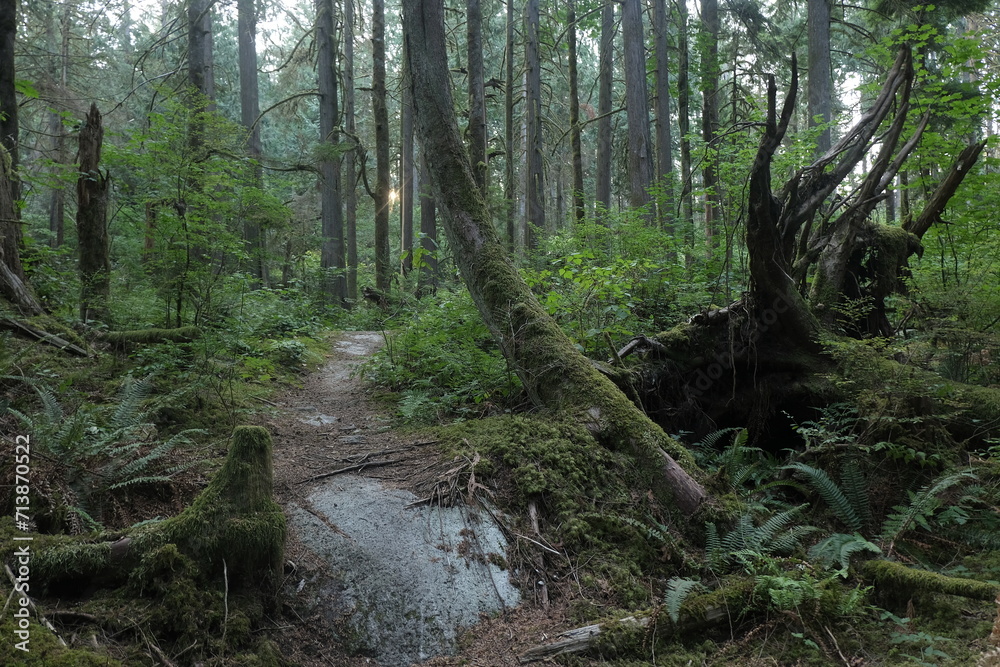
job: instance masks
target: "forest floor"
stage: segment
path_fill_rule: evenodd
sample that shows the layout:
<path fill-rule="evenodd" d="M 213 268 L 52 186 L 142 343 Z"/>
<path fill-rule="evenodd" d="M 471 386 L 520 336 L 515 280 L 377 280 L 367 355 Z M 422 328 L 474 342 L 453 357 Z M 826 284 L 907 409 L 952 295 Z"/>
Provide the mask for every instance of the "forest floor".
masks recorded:
<path fill-rule="evenodd" d="M 463 665 L 498 667 L 518 664 L 517 655 L 570 626 L 564 606 L 543 607 L 530 599 L 511 605 L 496 599 L 512 599 L 508 572 L 493 568 L 491 587 L 460 581 L 467 571 L 489 567 L 480 551 L 479 566 L 464 551 L 470 524 L 481 525 L 474 508 L 459 508 L 467 527 L 448 537 L 441 532 L 428 537 L 441 556 L 421 557 L 403 547 L 383 558 L 382 552 L 406 541 L 399 524 L 384 523 L 397 514 L 426 533 L 432 522 L 436 530 L 446 509 L 431 507 L 435 488 L 457 465 L 434 445 L 438 444 L 411 431 L 394 430 L 387 406 L 377 401 L 356 373 L 357 366 L 385 343 L 379 332 L 347 332 L 332 339 L 326 364 L 305 378 L 302 386 L 275 398 L 276 408 L 265 424 L 273 433 L 275 494 L 288 515 L 290 528 L 285 555 L 285 580 L 282 589 L 282 630 L 276 638 L 284 656 L 306 667 L 326 665 L 395 667 L 412 663 L 436 667 Z M 364 594 L 359 578 L 385 578 L 376 586 L 387 592 L 386 606 L 402 607 L 410 589 L 420 589 L 417 615 L 441 617 L 437 624 L 452 622 L 468 627 L 456 637 L 451 627 L 444 638 L 428 636 L 441 628 L 410 627 L 405 608 L 397 619 L 385 618 L 384 609 L 369 615 L 364 639 L 358 639 L 358 608 L 375 601 L 351 599 Z M 436 584 L 427 582 L 441 577 L 431 562 L 444 562 L 450 574 Z M 371 643 L 420 645 L 409 652 Z M 424 662 L 408 659 L 415 651 L 430 659 Z M 427 586 L 439 588 L 428 602 Z M 375 500 L 364 496 L 386 493 Z"/>

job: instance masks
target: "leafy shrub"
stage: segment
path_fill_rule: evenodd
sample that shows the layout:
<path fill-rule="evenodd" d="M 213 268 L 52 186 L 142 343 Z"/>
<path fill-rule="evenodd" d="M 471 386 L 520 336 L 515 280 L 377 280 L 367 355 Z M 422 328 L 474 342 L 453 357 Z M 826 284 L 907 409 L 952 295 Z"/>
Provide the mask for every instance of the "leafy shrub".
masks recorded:
<path fill-rule="evenodd" d="M 496 346 L 467 292 L 440 292 L 436 301 L 427 300 L 427 306 L 413 317 L 404 330 L 388 336 L 386 345 L 363 368 L 362 373 L 370 380 L 401 394 L 400 414 L 406 421 L 417 422 L 474 414 L 482 414 L 510 409 L 521 398 L 521 384 Z"/>

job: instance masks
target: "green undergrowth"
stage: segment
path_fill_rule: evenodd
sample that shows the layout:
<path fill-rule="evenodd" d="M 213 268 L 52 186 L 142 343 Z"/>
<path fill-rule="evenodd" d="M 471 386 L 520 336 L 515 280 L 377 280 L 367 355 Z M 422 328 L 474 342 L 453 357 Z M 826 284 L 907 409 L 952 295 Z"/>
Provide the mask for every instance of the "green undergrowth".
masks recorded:
<path fill-rule="evenodd" d="M 510 409 L 523 401 L 520 381 L 504 359 L 466 290 L 453 292 L 440 291 L 434 299 L 427 299 L 401 329 L 387 335 L 386 344 L 362 369 L 364 378 L 395 394 L 398 416 L 406 423 L 429 423 L 494 414 Z"/>
<path fill-rule="evenodd" d="M 603 635 L 586 657 L 561 656 L 560 664 L 659 665 L 669 664 L 756 665 L 764 655 L 780 664 L 827 665 L 862 655 L 873 665 L 970 665 L 981 655 L 997 612 L 993 597 L 1000 588 L 1000 526 L 997 519 L 1000 496 L 997 460 L 976 458 L 961 468 L 942 460 L 931 464 L 871 436 L 886 433 L 846 406 L 833 407 L 815 421 L 797 425 L 806 442 L 805 450 L 770 455 L 749 443 L 745 429 L 725 429 L 690 446 L 720 501 L 720 509 L 698 536 L 654 500 L 647 471 L 638 470 L 629 457 L 598 445 L 583 427 L 548 414 L 510 415 L 455 424 L 435 430 L 450 454 L 475 463 L 467 487 L 500 506 L 514 522 L 511 564 L 529 591 L 545 580 L 550 597 L 569 601 L 573 624 L 582 625 L 637 614 L 656 614 L 655 630 L 622 623 Z"/>
<path fill-rule="evenodd" d="M 666 512 L 649 492 L 648 473 L 637 469 L 629 456 L 611 451 L 598 444 L 582 426 L 547 415 L 506 415 L 455 424 L 438 429 L 437 433 L 451 454 L 479 461 L 475 468 L 475 477 L 490 489 L 494 500 L 525 522 L 533 507 L 537 517 L 539 533 L 530 525 L 519 525 L 518 532 L 547 545 L 552 551 L 543 550 L 549 586 L 565 595 L 593 600 L 593 606 L 584 616 L 599 615 L 602 608 L 636 608 L 650 603 L 649 574 L 669 572 L 685 557 L 680 549 L 681 539 L 670 527 Z M 519 558 L 528 558 L 539 549 L 528 540 L 517 541 L 515 549 Z M 657 526 L 663 541 L 651 542 L 645 534 L 649 526 Z"/>

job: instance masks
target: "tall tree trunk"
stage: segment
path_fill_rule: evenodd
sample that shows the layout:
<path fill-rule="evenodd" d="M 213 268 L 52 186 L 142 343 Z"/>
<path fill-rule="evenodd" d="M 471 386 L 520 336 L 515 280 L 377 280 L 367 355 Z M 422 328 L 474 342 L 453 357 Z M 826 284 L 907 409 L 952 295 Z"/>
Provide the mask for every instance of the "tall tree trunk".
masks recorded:
<path fill-rule="evenodd" d="M 407 275 L 413 268 L 414 236 L 414 187 L 413 183 L 414 169 L 414 134 L 412 96 L 405 56 L 406 45 L 404 41 L 404 54 L 401 115 L 401 148 L 399 181 L 400 185 L 399 197 L 401 228 L 401 259 L 403 275 Z"/>
<path fill-rule="evenodd" d="M 672 144 L 670 113 L 669 67 L 668 50 L 668 29 L 666 0 L 653 0 L 654 8 L 654 24 L 656 67 L 656 113 L 657 177 L 664 197 L 658 210 L 660 227 L 669 235 L 673 234 L 673 223 L 675 216 L 673 209 L 673 185 L 672 181 L 673 169 Z"/>
<path fill-rule="evenodd" d="M 214 110 L 215 91 L 212 18 L 212 0 L 188 0 L 188 69 L 189 83 L 204 99 L 207 104 L 206 111 Z M 200 143 L 202 137 L 198 136 L 195 143 Z"/>
<path fill-rule="evenodd" d="M 12 228 L 16 228 L 17 207 L 11 193 L 12 189 L 12 172 L 8 153 L 6 148 L 0 145 L 0 295 L 18 308 L 21 314 L 30 316 L 42 314 L 43 310 L 23 275 L 16 243 L 11 243 Z"/>
<path fill-rule="evenodd" d="M 817 137 L 816 155 L 821 156 L 829 150 L 831 145 L 831 136 L 830 123 L 832 119 L 832 75 L 830 43 L 831 8 L 830 0 L 807 0 L 808 59 L 809 63 L 808 86 L 808 127 L 824 126 Z"/>
<path fill-rule="evenodd" d="M 262 151 L 259 125 L 257 121 L 260 114 L 256 42 L 256 29 L 257 23 L 256 0 L 238 0 L 238 33 L 241 122 L 247 132 L 246 146 L 247 154 L 254 163 L 251 176 L 253 188 L 263 191 L 263 174 L 260 162 Z M 257 285 L 266 286 L 268 282 L 266 256 L 266 246 L 260 225 L 254 211 L 250 211 L 244 222 L 244 239 L 250 258 L 250 273 L 254 278 Z"/>
<path fill-rule="evenodd" d="M 612 162 L 612 123 L 611 114 L 612 106 L 614 65 L 615 3 L 607 0 L 602 9 L 599 61 L 599 86 L 596 173 L 596 188 L 595 199 L 599 219 L 611 208 Z"/>
<path fill-rule="evenodd" d="M 57 21 L 56 12 L 57 6 L 54 2 L 49 5 L 47 32 L 47 40 L 52 56 L 49 73 L 53 80 L 59 82 L 63 91 L 67 89 L 70 27 L 71 2 L 64 3 L 62 15 Z M 52 188 L 49 200 L 49 246 L 55 248 L 59 247 L 64 243 L 65 221 L 65 188 L 60 183 Z M 66 133 L 63 126 L 63 119 L 57 108 L 53 107 L 49 112 L 49 134 L 52 141 L 53 174 L 57 183 L 68 160 L 66 153 Z M 57 25 L 61 28 L 57 35 L 56 29 Z"/>
<path fill-rule="evenodd" d="M 372 100 L 375 129 L 376 154 L 375 223 L 375 258 L 376 288 L 383 292 L 389 292 L 391 284 L 390 254 L 389 243 L 389 201 L 390 179 L 388 114 L 386 94 L 386 74 L 385 25 L 384 0 L 373 0 L 372 31 L 373 68 L 372 83 Z"/>
<path fill-rule="evenodd" d="M 0 244 L 7 269 L 19 283 L 25 278 L 20 258 L 21 244 L 20 208 L 16 205 L 20 197 L 20 183 L 18 179 L 19 154 L 18 105 L 15 86 L 15 39 L 17 27 L 17 2 L 0 2 L 0 143 L 4 150 L 2 167 L 11 203 L 9 209 L 5 208 L 0 219 Z"/>
<path fill-rule="evenodd" d="M 321 267 L 324 271 L 323 282 L 325 292 L 337 305 L 344 305 L 347 297 L 345 269 L 344 236 L 340 186 L 340 157 L 324 152 L 320 165 L 321 189 L 321 228 L 322 240 Z M 337 83 L 334 5 L 332 0 L 316 0 L 316 36 L 318 47 L 318 72 L 320 127 L 320 141 L 325 151 L 334 152 L 338 137 L 336 130 L 339 112 Z"/>
<path fill-rule="evenodd" d="M 506 237 L 508 253 L 515 254 L 517 242 L 515 204 L 516 187 L 514 113 L 514 0 L 507 0 L 506 7 L 505 78 L 505 126 L 505 186 L 504 191 L 506 211 Z"/>
<path fill-rule="evenodd" d="M 650 131 L 643 20 L 640 0 L 623 0 L 622 20 L 628 126 L 629 204 L 634 209 L 646 208 L 644 216 L 649 220 L 653 220 L 653 212 L 648 208 L 651 201 L 650 190 L 652 180 L 654 155 Z"/>
<path fill-rule="evenodd" d="M 470 157 L 477 183 L 485 196 L 487 192 L 487 127 L 485 97 L 485 84 L 482 39 L 482 17 L 480 0 L 467 0 L 467 65 L 469 92 L 469 105 L 468 136 Z"/>
<path fill-rule="evenodd" d="M 576 9 L 575 0 L 568 0 L 568 55 L 570 98 L 570 131 L 572 158 L 573 196 L 574 219 L 581 223 L 585 218 L 585 212 L 582 147 L 582 134 L 579 116 L 580 108 L 577 63 L 577 42 Z"/>
<path fill-rule="evenodd" d="M 438 241 L 435 198 L 432 187 L 426 157 L 421 149 L 420 164 L 420 212 L 421 247 L 424 251 L 419 279 L 419 294 L 436 292 L 439 280 Z"/>
<path fill-rule="evenodd" d="M 545 198 L 542 129 L 541 101 L 540 34 L 539 0 L 528 0 L 526 8 L 526 38 L 525 63 L 527 84 L 526 89 L 526 187 L 527 214 L 524 221 L 524 231 L 525 247 L 530 249 L 537 246 L 536 233 L 545 231 Z"/>
<path fill-rule="evenodd" d="M 721 197 L 716 168 L 715 139 L 719 123 L 718 112 L 719 78 L 718 46 L 719 30 L 718 0 L 702 0 L 702 52 L 701 56 L 702 102 L 702 134 L 706 152 L 702 169 L 703 188 L 705 189 L 705 233 L 710 256 L 713 248 L 717 245 L 718 207 Z"/>
<path fill-rule="evenodd" d="M 347 153 L 346 166 L 346 178 L 347 186 L 345 192 L 346 222 L 347 297 L 350 303 L 355 303 L 358 298 L 357 273 L 358 267 L 357 234 L 357 192 L 358 170 L 357 163 L 358 153 L 353 137 L 357 137 L 355 105 L 354 62 L 355 15 L 353 0 L 344 2 L 344 61 L 343 65 L 344 105 L 344 122 L 347 134 L 352 138 L 352 149 Z"/>
<path fill-rule="evenodd" d="M 77 226 L 79 266 L 81 285 L 80 316 L 83 322 L 94 320 L 108 322 L 108 304 L 110 292 L 110 275 L 109 242 L 107 226 L 108 196 L 110 180 L 99 168 L 103 138 L 102 118 L 96 106 L 92 104 L 79 135 L 80 178 L 77 183 L 78 208 L 77 213 Z"/>
<path fill-rule="evenodd" d="M 678 128 L 680 136 L 681 199 L 680 204 L 681 209 L 680 216 L 687 242 L 693 245 L 692 167 L 690 137 L 690 94 L 689 71 L 689 45 L 687 33 L 688 23 L 688 10 L 685 0 L 680 0 L 676 3 L 679 24 L 678 35 L 678 72 L 677 81 L 678 91 L 677 95 L 678 105 Z"/>
<path fill-rule="evenodd" d="M 602 444 L 628 449 L 638 460 L 638 468 L 647 471 L 656 481 L 655 490 L 668 493 L 682 513 L 693 514 L 707 497 L 705 490 L 662 448 L 668 448 L 694 470 L 690 455 L 645 416 L 575 348 L 555 321 L 547 315 L 512 263 L 492 225 L 486 203 L 479 192 L 458 129 L 448 75 L 443 0 L 404 0 L 404 28 L 409 42 L 418 135 L 427 156 L 431 178 L 445 214 L 445 228 L 460 271 L 483 318 L 521 379 L 529 396 L 538 405 L 568 414 L 583 422 Z"/>

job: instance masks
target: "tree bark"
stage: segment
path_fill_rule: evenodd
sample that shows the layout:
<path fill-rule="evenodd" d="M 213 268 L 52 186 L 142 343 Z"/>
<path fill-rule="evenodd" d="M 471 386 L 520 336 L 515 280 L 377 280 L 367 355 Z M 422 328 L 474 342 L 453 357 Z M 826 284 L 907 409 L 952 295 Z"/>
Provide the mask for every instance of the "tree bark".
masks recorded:
<path fill-rule="evenodd" d="M 506 239 L 508 252 L 512 255 L 516 252 L 517 240 L 515 205 L 516 186 L 514 115 L 514 22 L 515 18 L 514 9 L 514 0 L 507 0 L 506 7 L 505 76 L 505 121 L 505 184 L 504 193 L 506 205 Z"/>
<path fill-rule="evenodd" d="M 633 209 L 647 208 L 643 216 L 650 222 L 653 218 L 653 211 L 647 210 L 651 201 L 650 190 L 652 182 L 654 156 L 650 131 L 643 20 L 639 0 L 623 0 L 622 18 L 628 126 L 628 157 L 630 189 L 629 203 Z"/>
<path fill-rule="evenodd" d="M 808 58 L 809 62 L 808 91 L 808 128 L 823 126 L 817 137 L 816 155 L 821 156 L 829 150 L 831 145 L 832 95 L 832 74 L 830 42 L 831 9 L 830 0 L 807 0 Z"/>
<path fill-rule="evenodd" d="M 570 96 L 570 132 L 572 159 L 573 201 L 574 219 L 580 223 L 585 219 L 584 183 L 583 171 L 582 136 L 579 115 L 580 110 L 577 62 L 577 42 L 576 9 L 575 0 L 568 0 L 568 65 Z"/>
<path fill-rule="evenodd" d="M 615 2 L 606 2 L 602 9 L 599 62 L 599 86 L 596 173 L 596 188 L 595 199 L 599 218 L 611 208 L 612 167 L 612 121 L 611 116 L 613 89 L 615 14 Z"/>
<path fill-rule="evenodd" d="M 375 212 L 375 259 L 376 289 L 387 294 L 391 287 L 390 251 L 389 246 L 389 201 L 390 179 L 388 114 L 386 92 L 386 78 L 385 21 L 384 0 L 373 0 L 372 31 L 373 58 L 372 99 L 376 147 L 376 186 L 374 194 Z"/>
<path fill-rule="evenodd" d="M 357 148 L 352 141 L 352 148 L 348 151 L 346 160 L 345 223 L 346 261 L 347 265 L 346 278 L 347 297 L 350 303 L 355 303 L 358 299 L 357 273 L 358 267 L 357 236 L 357 183 L 358 179 Z M 343 65 L 344 107 L 344 123 L 348 136 L 357 137 L 355 105 L 354 62 L 355 15 L 353 2 L 344 2 L 344 61 Z"/>
<path fill-rule="evenodd" d="M 24 284 L 25 278 L 20 258 L 21 242 L 20 210 L 16 203 L 20 197 L 20 184 L 17 173 L 19 163 L 18 120 L 18 107 L 15 84 L 15 41 L 17 26 L 17 2 L 1 2 L 0 7 L 0 145 L 3 149 L 1 170 L 4 189 L 0 203 L 0 255 L 2 259 L 3 273 L 0 277 L 3 292 L 23 309 L 34 310 L 33 297 L 29 298 L 30 292 Z"/>
<path fill-rule="evenodd" d="M 509 258 L 492 225 L 486 205 L 477 187 L 457 125 L 448 77 L 443 0 L 404 0 L 404 29 L 408 43 L 418 132 L 427 157 L 431 178 L 445 214 L 445 229 L 462 276 L 483 318 L 522 381 L 529 396 L 537 405 L 569 414 L 586 423 L 592 434 L 605 445 L 629 449 L 639 460 L 639 468 L 653 472 L 657 491 L 668 493 L 682 512 L 692 514 L 707 498 L 707 493 L 663 448 L 667 448 L 691 470 L 696 469 L 689 454 L 654 424 L 582 355 L 540 305 Z"/>
<path fill-rule="evenodd" d="M 654 0 L 654 24 L 656 67 L 656 112 L 657 178 L 660 184 L 662 199 L 661 205 L 658 209 L 660 226 L 669 236 L 674 232 L 673 226 L 675 215 L 673 211 L 673 165 L 670 114 L 669 63 L 668 53 L 666 0 Z"/>
<path fill-rule="evenodd" d="M 719 78 L 718 45 L 720 27 L 718 11 L 718 0 L 702 0 L 702 31 L 703 39 L 701 61 L 702 95 L 702 135 L 706 152 L 702 169 L 703 187 L 705 191 L 705 234 L 710 256 L 716 244 L 718 207 L 721 200 L 721 194 L 718 190 L 720 185 L 716 169 L 716 157 L 713 153 L 716 133 L 719 125 L 718 110 Z"/>
<path fill-rule="evenodd" d="M 414 235 L 414 188 L 413 184 L 414 168 L 414 136 L 413 113 L 411 87 L 409 85 L 409 73 L 406 66 L 404 53 L 403 78 L 401 95 L 402 101 L 400 114 L 401 118 L 401 132 L 399 180 L 399 197 L 401 228 L 400 251 L 402 275 L 406 275 L 413 269 Z M 404 51 L 407 47 L 404 41 Z"/>
<path fill-rule="evenodd" d="M 539 0 L 527 0 L 525 28 L 526 34 L 525 61 L 526 75 L 526 161 L 525 184 L 527 212 L 524 222 L 524 245 L 529 249 L 537 247 L 537 233 L 545 231 L 545 198 L 542 127 L 540 55 L 539 51 L 540 33 Z"/>
<path fill-rule="evenodd" d="M 238 0 L 238 34 L 241 123 L 247 132 L 246 146 L 247 154 L 253 162 L 251 177 L 252 186 L 259 191 L 263 191 L 263 175 L 260 162 L 262 153 L 260 131 L 258 120 L 260 113 L 256 42 L 257 17 L 255 0 Z M 249 211 L 244 221 L 244 240 L 250 259 L 250 272 L 257 286 L 266 286 L 268 282 L 265 239 L 254 211 Z"/>
<path fill-rule="evenodd" d="M 325 292 L 334 303 L 341 306 L 345 304 L 347 293 L 346 287 L 343 219 L 340 186 L 340 158 L 335 153 L 338 140 L 337 125 L 339 113 L 337 82 L 334 7 L 332 0 L 316 0 L 316 6 L 320 127 L 320 143 L 323 151 L 320 167 L 322 249 L 321 254 L 321 267 L 324 271 L 323 282 Z"/>
<path fill-rule="evenodd" d="M 102 174 L 99 167 L 103 138 L 102 118 L 96 106 L 92 104 L 79 136 L 80 176 L 77 183 L 78 208 L 77 213 L 77 224 L 79 267 L 81 286 L 80 317 L 84 323 L 91 320 L 108 321 L 108 302 L 110 294 L 110 275 L 109 242 L 107 226 L 108 197 L 110 180 L 107 174 Z"/>
<path fill-rule="evenodd" d="M 485 84 L 482 39 L 482 16 L 480 0 L 466 0 L 467 14 L 466 20 L 467 28 L 467 65 L 469 92 L 469 107 L 468 130 L 470 158 L 476 180 L 485 197 L 487 192 L 487 128 L 485 98 Z"/>
<path fill-rule="evenodd" d="M 692 165 L 690 139 L 690 94 L 689 71 L 689 46 L 687 32 L 689 16 L 686 1 L 681 0 L 677 2 L 679 27 L 678 38 L 678 73 L 677 77 L 678 95 L 678 126 L 680 137 L 680 166 L 681 172 L 680 217 L 687 240 L 693 245 Z"/>
<path fill-rule="evenodd" d="M 189 84 L 205 99 L 194 106 L 199 110 L 206 111 L 214 110 L 215 90 L 213 48 L 212 13 L 212 0 L 188 0 L 188 70 Z M 196 143 L 200 143 L 201 139 L 200 134 L 196 139 Z M 203 104 L 207 100 L 207 107 Z"/>

